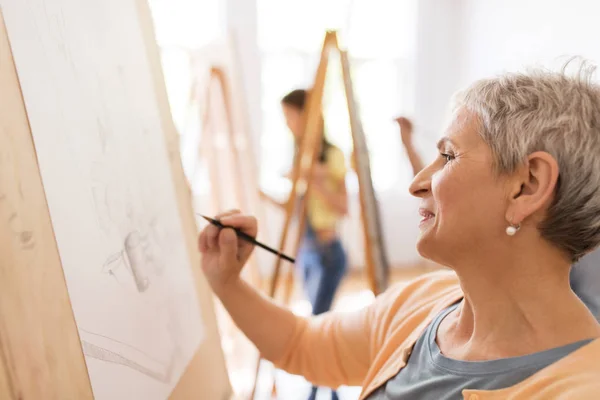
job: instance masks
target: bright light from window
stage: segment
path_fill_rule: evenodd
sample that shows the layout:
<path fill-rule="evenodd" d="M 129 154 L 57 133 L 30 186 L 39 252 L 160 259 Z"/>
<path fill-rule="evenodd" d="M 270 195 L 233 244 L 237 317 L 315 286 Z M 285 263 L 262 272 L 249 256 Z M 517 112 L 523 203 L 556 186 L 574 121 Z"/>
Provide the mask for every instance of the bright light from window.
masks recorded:
<path fill-rule="evenodd" d="M 199 136 L 196 134 L 200 131 L 198 108 L 190 107 L 192 79 L 192 74 L 190 60 L 190 50 L 200 48 L 210 43 L 222 35 L 222 2 L 215 0 L 149 0 L 149 4 L 152 14 L 157 42 L 160 48 L 162 65 L 173 121 L 180 135 L 180 148 L 184 170 L 195 194 L 206 194 L 210 189 L 206 166 L 198 157 Z"/>
<path fill-rule="evenodd" d="M 293 152 L 292 139 L 282 117 L 279 102 L 286 93 L 297 88 L 310 88 L 313 82 L 325 31 L 329 29 L 339 29 L 338 39 L 349 48 L 354 88 L 362 123 L 371 155 L 371 169 L 375 190 L 389 190 L 403 175 L 406 163 L 400 162 L 403 152 L 397 126 L 392 119 L 397 113 L 410 111 L 412 107 L 411 85 L 410 81 L 415 38 L 415 0 L 308 0 L 301 2 L 285 0 L 258 0 L 258 37 L 263 69 L 262 92 L 263 130 L 262 135 L 261 184 L 266 191 L 271 193 L 281 191 L 280 176 L 290 169 Z M 344 152 L 350 161 L 352 142 L 346 102 L 338 57 L 330 57 L 323 108 L 327 138 Z M 356 191 L 353 178 L 348 180 L 349 191 Z"/>
<path fill-rule="evenodd" d="M 347 13 L 352 0 L 305 0 L 301 1 L 279 0 L 257 0 L 258 18 L 258 39 L 261 52 L 275 52 L 291 50 L 310 52 L 318 51 L 322 43 L 325 29 L 342 29 L 347 20 Z"/>
<path fill-rule="evenodd" d="M 416 42 L 416 1 L 410 0 L 356 0 L 349 15 L 346 36 L 350 52 L 354 57 L 378 59 L 407 58 L 412 58 Z"/>
<path fill-rule="evenodd" d="M 222 34 L 221 24 L 223 4 L 219 1 L 177 0 L 148 0 L 153 16 L 154 24 L 157 41 L 160 47 L 168 47 L 175 46 L 187 48 L 198 48 L 208 44 Z"/>

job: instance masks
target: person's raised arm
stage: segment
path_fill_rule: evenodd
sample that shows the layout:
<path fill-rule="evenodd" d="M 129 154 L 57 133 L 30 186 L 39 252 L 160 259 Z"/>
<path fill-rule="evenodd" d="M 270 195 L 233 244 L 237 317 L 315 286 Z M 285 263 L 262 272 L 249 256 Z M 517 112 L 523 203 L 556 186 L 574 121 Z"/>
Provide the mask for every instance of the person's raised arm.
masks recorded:
<path fill-rule="evenodd" d="M 413 144 L 412 138 L 413 132 L 413 126 L 411 121 L 404 117 L 400 117 L 395 120 L 399 125 L 401 136 L 402 142 L 407 153 L 413 172 L 414 177 L 423 169 L 424 165 Z"/>
<path fill-rule="evenodd" d="M 268 203 L 275 206 L 275 207 L 285 209 L 286 205 L 285 202 L 282 202 L 277 200 L 273 197 L 262 190 L 259 190 L 259 194 L 261 199 L 266 201 Z"/>
<path fill-rule="evenodd" d="M 316 318 L 303 318 L 280 306 L 240 279 L 241 269 L 252 251 L 252 245 L 238 239 L 232 229 L 220 229 L 213 225 L 208 225 L 199 236 L 199 247 L 202 254 L 202 267 L 211 287 L 231 316 L 234 322 L 257 347 L 263 357 L 273 362 L 280 368 L 303 376 L 314 383 L 335 387 L 344 384 L 360 384 L 367 372 L 372 359 L 372 332 L 374 324 L 372 312 L 367 309 L 357 313 L 343 314 L 327 313 Z M 253 237 L 258 232 L 255 218 L 242 215 L 238 212 L 230 212 L 217 217 L 222 224 L 240 229 Z"/>

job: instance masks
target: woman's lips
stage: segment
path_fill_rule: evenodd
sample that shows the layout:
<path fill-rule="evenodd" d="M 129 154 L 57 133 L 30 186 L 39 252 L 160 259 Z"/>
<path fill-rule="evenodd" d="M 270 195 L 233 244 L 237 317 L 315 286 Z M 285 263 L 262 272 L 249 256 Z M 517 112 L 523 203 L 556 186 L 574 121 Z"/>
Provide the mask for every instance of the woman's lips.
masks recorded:
<path fill-rule="evenodd" d="M 419 214 L 420 214 L 422 218 L 421 217 L 420 225 L 422 225 L 431 220 L 435 217 L 435 214 L 432 212 L 424 208 L 420 208 L 419 210 Z"/>

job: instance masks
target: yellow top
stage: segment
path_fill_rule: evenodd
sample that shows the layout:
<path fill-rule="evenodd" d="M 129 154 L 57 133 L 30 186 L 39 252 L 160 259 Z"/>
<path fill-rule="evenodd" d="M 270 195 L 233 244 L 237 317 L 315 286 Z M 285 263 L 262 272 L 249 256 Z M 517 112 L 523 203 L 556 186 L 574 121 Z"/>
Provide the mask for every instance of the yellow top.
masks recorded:
<path fill-rule="evenodd" d="M 339 313 L 331 312 L 310 318 L 296 317 L 296 327 L 285 348 L 273 361 L 276 366 L 292 374 L 301 375 L 314 384 L 336 388 L 341 385 L 362 386 L 361 400 L 365 398 L 399 372 L 406 364 L 415 342 L 437 314 L 462 298 L 463 294 L 456 274 L 450 271 L 441 271 L 425 275 L 407 284 L 397 284 L 391 287 L 366 308 L 353 313 Z M 465 400 L 531 400 L 566 399 L 588 400 L 600 398 L 600 339 L 596 339 L 517 384 L 500 390 L 476 390 L 465 388 L 462 393 Z"/>
<path fill-rule="evenodd" d="M 319 196 L 313 193 L 309 193 L 307 200 L 307 217 L 313 229 L 317 230 L 334 229 L 341 216 L 338 212 L 332 209 L 326 201 Z M 328 148 L 326 156 L 326 166 L 329 173 L 325 182 L 326 188 L 334 192 L 338 192 L 344 183 L 347 170 L 344 155 L 342 151 L 336 147 L 332 146 Z"/>

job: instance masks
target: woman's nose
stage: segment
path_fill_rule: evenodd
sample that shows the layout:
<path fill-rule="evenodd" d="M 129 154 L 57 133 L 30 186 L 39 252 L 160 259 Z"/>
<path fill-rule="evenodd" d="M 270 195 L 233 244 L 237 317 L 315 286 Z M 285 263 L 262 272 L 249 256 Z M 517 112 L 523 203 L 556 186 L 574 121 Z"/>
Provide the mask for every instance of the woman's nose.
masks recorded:
<path fill-rule="evenodd" d="M 411 194 L 416 197 L 422 198 L 428 195 L 431 191 L 431 175 L 430 168 L 423 168 L 414 178 L 409 188 Z"/>

